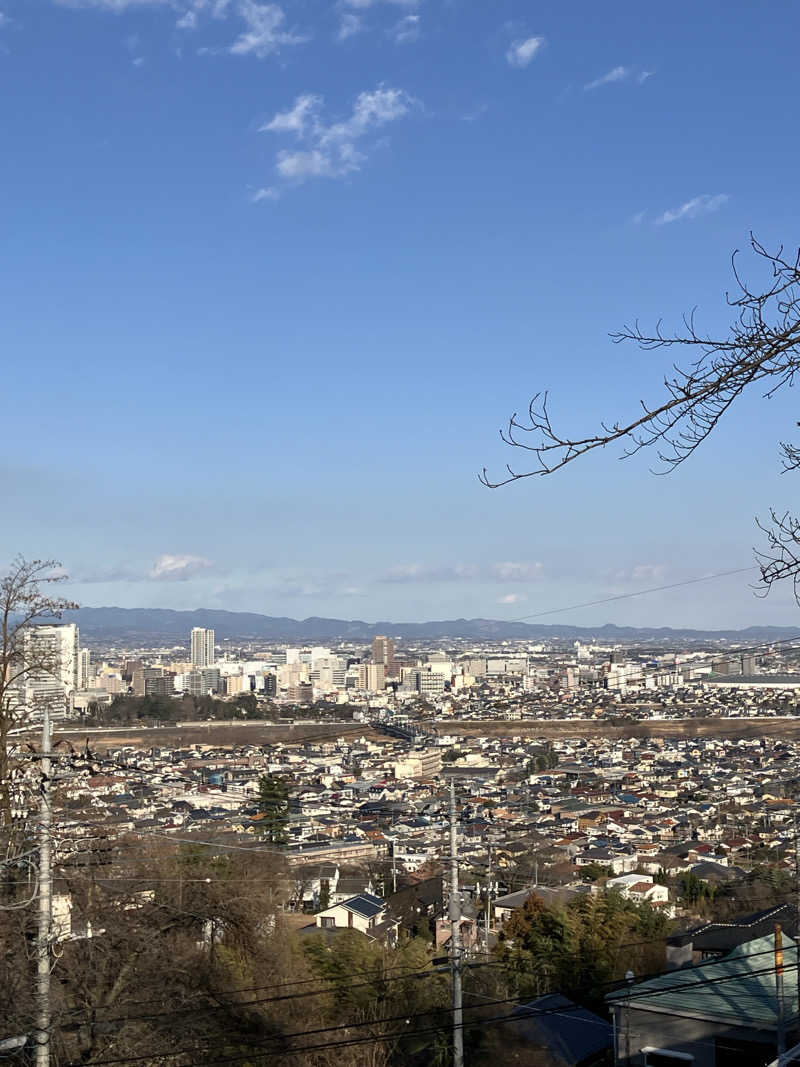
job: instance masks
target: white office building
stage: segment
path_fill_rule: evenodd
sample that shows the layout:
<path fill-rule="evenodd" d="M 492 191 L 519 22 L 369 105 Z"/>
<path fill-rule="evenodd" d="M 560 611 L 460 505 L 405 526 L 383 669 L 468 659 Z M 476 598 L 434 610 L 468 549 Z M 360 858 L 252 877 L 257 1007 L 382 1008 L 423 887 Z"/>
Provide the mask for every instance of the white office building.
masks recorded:
<path fill-rule="evenodd" d="M 47 705 L 53 714 L 66 712 L 70 698 L 78 687 L 79 655 L 79 630 L 75 624 L 29 626 L 23 633 L 24 667 L 17 691 L 17 697 L 28 712 L 39 713 Z"/>
<path fill-rule="evenodd" d="M 196 627 L 191 630 L 191 663 L 193 668 L 201 669 L 213 665 L 215 661 L 215 630 Z"/>

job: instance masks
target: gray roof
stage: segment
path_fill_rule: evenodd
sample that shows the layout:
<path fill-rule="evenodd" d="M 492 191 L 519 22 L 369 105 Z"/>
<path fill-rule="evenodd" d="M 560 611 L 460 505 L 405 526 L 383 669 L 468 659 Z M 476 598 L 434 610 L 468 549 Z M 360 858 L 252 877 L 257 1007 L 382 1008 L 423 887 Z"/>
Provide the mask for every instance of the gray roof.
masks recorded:
<path fill-rule="evenodd" d="M 774 934 L 744 943 L 723 958 L 712 963 L 667 973 L 628 988 L 619 989 L 607 995 L 605 1000 L 626 1002 L 629 997 L 635 1009 L 710 1019 L 732 1024 L 776 1028 L 776 985 L 774 951 Z M 797 970 L 797 946 L 792 939 L 784 935 L 784 1001 L 786 1022 L 797 1018 L 798 989 Z"/>
<path fill-rule="evenodd" d="M 513 1014 L 521 1020 L 516 1025 L 519 1032 L 532 1042 L 541 1043 L 567 1065 L 576 1065 L 593 1058 L 612 1046 L 613 1030 L 609 1023 L 586 1009 L 578 1006 L 561 994 L 550 994 L 515 1009 Z"/>

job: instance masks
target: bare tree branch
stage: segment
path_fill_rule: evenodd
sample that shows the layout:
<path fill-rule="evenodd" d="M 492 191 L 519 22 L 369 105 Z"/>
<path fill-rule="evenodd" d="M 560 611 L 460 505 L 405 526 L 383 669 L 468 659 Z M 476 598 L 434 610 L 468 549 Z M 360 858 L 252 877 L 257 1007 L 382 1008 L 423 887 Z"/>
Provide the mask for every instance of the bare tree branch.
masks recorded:
<path fill-rule="evenodd" d="M 698 330 L 695 309 L 683 316 L 683 328 L 674 334 L 665 331 L 660 319 L 652 331 L 645 331 L 637 321 L 610 336 L 615 343 L 632 341 L 645 351 L 678 348 L 690 350 L 688 364 L 674 363 L 664 379 L 665 395 L 655 404 L 641 400 L 641 413 L 632 418 L 600 423 L 598 432 L 575 436 L 556 429 L 551 419 L 548 392 L 535 393 L 523 418 L 514 413 L 500 434 L 504 443 L 531 455 L 533 465 L 520 471 L 507 464 L 507 476 L 491 480 L 485 467 L 478 478 L 489 489 L 531 477 L 550 475 L 588 453 L 620 443 L 624 459 L 649 448 L 657 455 L 656 473 L 666 474 L 689 458 L 711 434 L 735 402 L 753 386 L 759 387 L 767 400 L 792 383 L 800 368 L 800 249 L 792 259 L 785 256 L 783 247 L 771 253 L 751 234 L 751 251 L 770 271 L 766 282 L 756 288 L 744 279 L 735 251 L 731 262 L 737 291 L 725 294 L 728 305 L 736 311 L 727 335 L 715 338 Z M 756 554 L 765 593 L 778 581 L 791 577 L 800 600 L 800 520 L 772 511 L 770 522 L 758 524 L 767 536 L 767 550 Z M 800 468 L 800 447 L 784 442 L 779 446 L 785 471 Z"/>
<path fill-rule="evenodd" d="M 533 476 L 550 474 L 589 452 L 619 442 L 624 446 L 623 457 L 654 446 L 662 465 L 669 470 L 683 462 L 708 437 L 733 402 L 751 385 L 766 383 L 765 398 L 791 384 L 800 367 L 800 250 L 795 260 L 784 259 L 782 248 L 771 254 L 752 236 L 752 250 L 771 267 L 772 280 L 766 287 L 756 292 L 743 280 L 734 255 L 733 268 L 739 291 L 735 298 L 726 293 L 729 305 L 738 311 L 727 337 L 715 338 L 700 333 L 695 324 L 695 310 L 683 317 L 684 332 L 666 334 L 659 320 L 653 332 L 646 332 L 636 322 L 611 335 L 613 342 L 633 341 L 645 350 L 682 346 L 699 353 L 685 369 L 676 364 L 664 380 L 666 395 L 657 406 L 641 401 L 642 414 L 633 419 L 602 423 L 599 432 L 575 437 L 556 431 L 550 417 L 547 391 L 534 394 L 525 420 L 514 413 L 500 436 L 506 444 L 533 454 L 537 463 L 529 470 L 515 472 L 509 467 L 509 476 L 494 482 L 484 468 L 479 479 L 490 488 Z M 529 433 L 533 441 L 523 439 Z"/>

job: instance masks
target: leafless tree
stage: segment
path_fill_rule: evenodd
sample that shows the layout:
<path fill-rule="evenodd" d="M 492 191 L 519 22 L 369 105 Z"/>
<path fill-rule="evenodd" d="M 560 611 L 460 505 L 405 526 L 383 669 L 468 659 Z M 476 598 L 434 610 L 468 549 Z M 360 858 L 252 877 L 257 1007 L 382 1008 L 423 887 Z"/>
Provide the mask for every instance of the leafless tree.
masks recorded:
<path fill-rule="evenodd" d="M 78 605 L 61 597 L 48 595 L 48 588 L 65 580 L 67 576 L 56 560 L 27 560 L 18 555 L 0 581 L 0 831 L 8 835 L 12 826 L 11 731 L 24 724 L 29 711 L 23 695 L 26 680 L 44 675 L 56 675 L 62 667 L 58 655 L 44 643 L 29 641 L 26 637 L 34 623 L 60 618 L 65 610 L 75 609 Z"/>
<path fill-rule="evenodd" d="M 666 394 L 659 403 L 640 402 L 642 410 L 635 418 L 601 423 L 597 432 L 574 436 L 558 431 L 551 420 L 548 392 L 538 392 L 531 401 L 526 416 L 512 415 L 501 436 L 505 444 L 532 455 L 531 467 L 520 471 L 507 464 L 505 477 L 492 481 L 485 467 L 479 477 L 489 489 L 531 477 L 550 475 L 588 453 L 620 442 L 623 459 L 649 448 L 657 455 L 656 473 L 667 473 L 688 459 L 709 436 L 735 402 L 754 386 L 766 400 L 792 384 L 800 368 L 800 250 L 792 259 L 786 256 L 782 247 L 771 253 L 751 235 L 752 250 L 770 274 L 762 286 L 753 286 L 742 277 L 735 251 L 731 262 L 737 289 L 725 298 L 735 314 L 726 336 L 716 337 L 698 331 L 694 310 L 683 317 L 683 328 L 675 333 L 665 333 L 660 320 L 652 332 L 644 331 L 637 321 L 610 336 L 615 343 L 632 341 L 644 349 L 687 349 L 688 358 L 684 366 L 674 363 L 664 379 Z M 800 597 L 800 520 L 788 512 L 772 511 L 768 520 L 758 522 L 768 539 L 765 548 L 756 554 L 761 573 L 761 588 L 766 593 L 777 580 L 792 579 L 796 596 Z M 800 446 L 781 441 L 780 448 L 784 471 L 800 468 Z"/>

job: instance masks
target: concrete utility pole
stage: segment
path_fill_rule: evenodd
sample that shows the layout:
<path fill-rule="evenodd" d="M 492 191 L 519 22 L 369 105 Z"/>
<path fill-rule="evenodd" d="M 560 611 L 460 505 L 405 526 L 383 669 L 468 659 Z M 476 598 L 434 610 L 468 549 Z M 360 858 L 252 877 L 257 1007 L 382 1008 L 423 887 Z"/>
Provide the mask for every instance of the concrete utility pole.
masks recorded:
<path fill-rule="evenodd" d="M 777 1051 L 779 1059 L 786 1051 L 786 1041 L 784 1011 L 784 960 L 781 924 L 776 923 L 774 930 L 774 948 L 776 991 L 776 1039 Z"/>
<path fill-rule="evenodd" d="M 492 884 L 492 868 L 491 845 L 488 845 L 488 868 L 487 897 L 485 915 L 485 951 L 488 956 L 490 949 L 489 943 L 491 924 L 491 906 Z"/>
<path fill-rule="evenodd" d="M 448 911 L 451 927 L 451 960 L 453 1011 L 453 1067 L 464 1067 L 463 1048 L 462 974 L 461 917 L 461 904 L 459 892 L 455 789 L 454 778 L 450 779 L 450 857 L 451 879 L 449 907 Z"/>
<path fill-rule="evenodd" d="M 51 1014 L 50 1002 L 52 901 L 51 836 L 51 798 L 50 794 L 51 776 L 51 742 L 49 706 L 45 700 L 42 739 L 40 812 L 39 829 L 39 901 L 37 951 L 37 985 L 36 990 L 37 1014 L 35 1067 L 49 1067 Z"/>
<path fill-rule="evenodd" d="M 633 970 L 628 970 L 625 975 L 625 979 L 628 984 L 628 994 L 626 1000 L 625 1040 L 625 1063 L 626 1067 L 631 1067 L 631 1020 L 630 1016 L 631 1008 L 631 991 L 635 977 Z"/>

